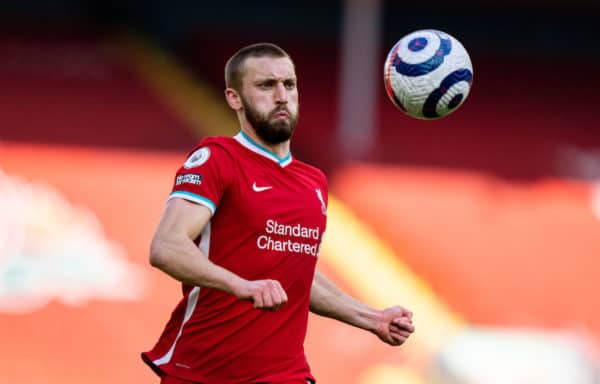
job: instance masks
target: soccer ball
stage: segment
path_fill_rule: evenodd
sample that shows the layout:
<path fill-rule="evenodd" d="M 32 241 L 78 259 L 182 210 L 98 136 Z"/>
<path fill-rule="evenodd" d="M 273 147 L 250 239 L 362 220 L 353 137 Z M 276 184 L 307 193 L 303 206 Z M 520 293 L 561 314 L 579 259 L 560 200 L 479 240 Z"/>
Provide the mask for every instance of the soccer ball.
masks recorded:
<path fill-rule="evenodd" d="M 410 116 L 420 119 L 435 119 L 443 117 L 453 112 L 464 102 L 468 95 L 472 84 L 473 76 L 472 65 L 468 53 L 460 42 L 451 36 L 443 32 L 429 29 L 412 32 L 399 40 L 389 52 L 384 65 L 384 79 L 386 92 L 393 103 L 401 110 Z"/>

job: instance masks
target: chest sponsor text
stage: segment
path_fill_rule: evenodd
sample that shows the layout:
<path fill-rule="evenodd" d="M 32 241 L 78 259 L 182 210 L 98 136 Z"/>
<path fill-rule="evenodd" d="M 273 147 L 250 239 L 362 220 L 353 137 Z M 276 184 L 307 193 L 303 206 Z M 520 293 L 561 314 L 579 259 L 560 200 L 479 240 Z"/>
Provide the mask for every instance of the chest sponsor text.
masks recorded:
<path fill-rule="evenodd" d="M 281 252 L 287 252 L 302 253 L 314 256 L 318 255 L 320 240 L 320 231 L 319 227 L 309 227 L 298 224 L 293 225 L 281 224 L 274 220 L 270 219 L 265 222 L 265 230 L 266 234 L 258 236 L 257 241 L 257 247 L 262 250 L 271 250 Z M 282 237 L 287 237 L 287 239 L 282 239 Z M 279 235 L 276 237 L 271 235 Z"/>

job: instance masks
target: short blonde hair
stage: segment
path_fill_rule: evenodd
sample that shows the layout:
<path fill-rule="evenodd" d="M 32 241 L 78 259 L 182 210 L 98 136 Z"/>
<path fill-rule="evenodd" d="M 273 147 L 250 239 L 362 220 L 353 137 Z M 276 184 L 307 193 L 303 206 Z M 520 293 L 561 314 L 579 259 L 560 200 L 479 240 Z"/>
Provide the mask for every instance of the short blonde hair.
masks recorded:
<path fill-rule="evenodd" d="M 242 88 L 242 79 L 244 72 L 244 65 L 247 58 L 252 57 L 272 57 L 279 58 L 286 57 L 291 59 L 288 53 L 278 46 L 271 43 L 256 43 L 242 48 L 239 50 L 229 58 L 225 66 L 225 84 L 227 88 L 231 88 L 240 91 Z"/>

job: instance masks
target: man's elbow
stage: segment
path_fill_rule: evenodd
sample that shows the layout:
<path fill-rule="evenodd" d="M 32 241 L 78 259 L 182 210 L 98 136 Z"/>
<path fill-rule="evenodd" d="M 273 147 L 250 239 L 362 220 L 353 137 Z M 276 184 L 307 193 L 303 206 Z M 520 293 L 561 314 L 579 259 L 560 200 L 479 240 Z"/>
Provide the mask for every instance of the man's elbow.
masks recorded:
<path fill-rule="evenodd" d="M 163 241 L 157 239 L 153 239 L 150 247 L 149 260 L 150 265 L 154 267 L 162 270 L 167 263 L 168 258 L 166 248 Z"/>

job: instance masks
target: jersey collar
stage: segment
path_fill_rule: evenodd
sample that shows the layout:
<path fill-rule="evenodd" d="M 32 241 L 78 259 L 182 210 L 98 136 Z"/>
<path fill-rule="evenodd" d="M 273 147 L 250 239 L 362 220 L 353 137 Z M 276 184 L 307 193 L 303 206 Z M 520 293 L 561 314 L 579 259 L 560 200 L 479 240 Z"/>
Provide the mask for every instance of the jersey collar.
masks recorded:
<path fill-rule="evenodd" d="M 243 131 L 241 131 L 233 137 L 243 146 L 252 151 L 273 161 L 277 163 L 282 167 L 289 165 L 293 159 L 290 152 L 285 157 L 281 158 L 279 157 L 273 152 L 263 146 L 259 144 Z"/>

